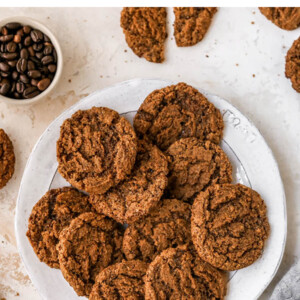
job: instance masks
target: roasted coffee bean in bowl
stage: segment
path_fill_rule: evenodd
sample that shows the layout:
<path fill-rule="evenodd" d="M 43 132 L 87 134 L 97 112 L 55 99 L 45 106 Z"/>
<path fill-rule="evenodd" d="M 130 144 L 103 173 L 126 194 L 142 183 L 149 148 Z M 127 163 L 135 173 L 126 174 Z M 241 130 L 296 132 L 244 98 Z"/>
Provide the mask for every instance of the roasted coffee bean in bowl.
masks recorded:
<path fill-rule="evenodd" d="M 58 81 L 62 71 L 62 53 L 57 40 L 47 27 L 32 19 L 25 17 L 14 17 L 0 21 L 0 99 L 5 102 L 12 102 L 21 104 L 34 102 L 45 97 L 53 88 Z"/>

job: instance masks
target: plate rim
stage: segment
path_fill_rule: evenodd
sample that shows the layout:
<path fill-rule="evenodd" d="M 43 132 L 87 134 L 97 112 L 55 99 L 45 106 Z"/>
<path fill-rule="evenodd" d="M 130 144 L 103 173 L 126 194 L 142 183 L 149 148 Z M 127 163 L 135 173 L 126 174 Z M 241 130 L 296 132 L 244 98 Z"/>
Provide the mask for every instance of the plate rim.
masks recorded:
<path fill-rule="evenodd" d="M 14 226 L 15 235 L 18 253 L 20 257 L 27 273 L 30 278 L 31 282 L 37 290 L 39 295 L 45 300 L 44 296 L 39 287 L 33 284 L 30 273 L 28 271 L 23 255 L 20 250 L 20 245 L 21 243 L 18 228 L 20 197 L 24 182 L 23 178 L 30 162 L 37 147 L 48 131 L 49 127 L 64 115 L 71 111 L 74 107 L 101 92 L 135 82 L 157 81 L 161 83 L 165 83 L 168 85 L 176 84 L 184 81 L 176 81 L 157 78 L 135 78 L 115 83 L 106 87 L 99 89 L 91 93 L 74 104 L 67 108 L 51 121 L 51 122 L 46 128 L 37 140 L 31 151 L 24 168 L 21 181 L 19 187 L 15 209 Z M 287 237 L 287 219 L 286 196 L 285 190 L 278 163 L 272 150 L 266 141 L 263 135 L 248 116 L 241 112 L 238 108 L 225 98 L 223 98 L 216 94 L 208 92 L 197 86 L 199 85 L 192 85 L 200 92 L 205 95 L 216 97 L 220 100 L 225 102 L 239 112 L 259 134 L 271 157 L 275 165 L 277 174 L 280 180 L 280 186 L 282 190 L 283 213 L 284 229 L 284 233 L 282 246 L 280 256 L 272 274 L 261 288 L 257 295 L 256 299 L 258 299 L 269 285 L 277 273 L 282 261 L 285 250 Z"/>

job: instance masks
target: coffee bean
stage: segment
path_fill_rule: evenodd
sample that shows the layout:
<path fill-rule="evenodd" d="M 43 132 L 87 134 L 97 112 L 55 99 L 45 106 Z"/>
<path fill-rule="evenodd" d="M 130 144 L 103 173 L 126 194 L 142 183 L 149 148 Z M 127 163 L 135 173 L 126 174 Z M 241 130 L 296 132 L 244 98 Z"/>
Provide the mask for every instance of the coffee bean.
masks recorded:
<path fill-rule="evenodd" d="M 21 99 L 21 95 L 17 92 L 14 92 L 13 95 L 14 98 L 17 99 Z"/>
<path fill-rule="evenodd" d="M 9 92 L 11 87 L 9 83 L 4 83 L 6 84 L 3 84 L 0 90 L 0 94 L 5 95 Z"/>
<path fill-rule="evenodd" d="M 12 61 L 7 61 L 7 63 L 10 67 L 15 68 L 17 63 L 17 60 L 10 60 Z"/>
<path fill-rule="evenodd" d="M 24 36 L 24 32 L 22 27 L 21 29 L 19 29 L 16 33 L 16 34 L 22 36 L 20 37 Z"/>
<path fill-rule="evenodd" d="M 44 49 L 43 54 L 46 55 L 46 56 L 51 54 L 53 49 L 53 46 L 51 45 L 46 45 Z"/>
<path fill-rule="evenodd" d="M 43 44 L 34 43 L 33 46 L 33 50 L 37 52 L 40 52 L 43 48 L 44 47 Z"/>
<path fill-rule="evenodd" d="M 12 82 L 12 85 L 10 91 L 12 93 L 15 91 L 16 87 L 16 82 Z"/>
<path fill-rule="evenodd" d="M 24 40 L 24 45 L 27 47 L 31 45 L 32 44 L 32 40 L 30 36 L 27 36 Z"/>
<path fill-rule="evenodd" d="M 24 73 L 27 69 L 27 59 L 21 58 L 20 58 L 17 63 L 16 68 L 19 73 Z"/>
<path fill-rule="evenodd" d="M 30 60 L 29 59 L 27 66 L 27 68 L 30 72 L 30 70 L 34 70 L 35 69 L 35 65 L 34 62 L 33 62 Z"/>
<path fill-rule="evenodd" d="M 43 52 L 36 52 L 35 55 L 40 61 L 41 59 L 44 55 L 43 56 Z"/>
<path fill-rule="evenodd" d="M 44 64 L 42 65 L 47 65 L 53 62 L 54 61 L 53 56 L 47 55 L 49 56 L 44 56 L 41 60 L 41 62 Z"/>
<path fill-rule="evenodd" d="M 54 62 L 57 63 L 57 53 L 55 49 L 53 49 L 53 52 Z"/>
<path fill-rule="evenodd" d="M 5 43 L 1 43 L 0 48 L 0 52 L 6 52 L 6 44 Z"/>
<path fill-rule="evenodd" d="M 20 43 L 22 39 L 21 35 L 17 34 L 13 37 L 15 38 L 13 39 L 15 43 Z"/>
<path fill-rule="evenodd" d="M 8 35 L 8 29 L 6 27 L 2 27 L 1 30 L 2 35 Z"/>
<path fill-rule="evenodd" d="M 25 48 L 23 48 L 20 52 L 20 57 L 26 59 L 28 59 L 29 55 L 28 50 Z"/>
<path fill-rule="evenodd" d="M 0 75 L 5 78 L 7 78 L 10 74 L 11 73 L 7 72 L 0 71 Z"/>
<path fill-rule="evenodd" d="M 28 71 L 27 74 L 29 77 L 34 79 L 39 78 L 42 76 L 41 72 L 37 70 L 30 70 L 32 71 Z"/>
<path fill-rule="evenodd" d="M 30 82 L 32 86 L 37 86 L 37 85 L 39 81 L 36 79 L 31 79 L 31 82 Z"/>
<path fill-rule="evenodd" d="M 30 56 L 32 57 L 36 54 L 35 53 L 32 46 L 31 46 L 27 48 L 28 51 Z"/>
<path fill-rule="evenodd" d="M 19 73 L 17 71 L 13 71 L 12 74 L 12 79 L 16 81 L 18 78 L 19 77 Z"/>
<path fill-rule="evenodd" d="M 41 82 L 40 80 L 37 86 L 40 91 L 44 91 L 50 84 L 51 82 L 49 78 L 44 78 L 46 79 L 42 79 Z"/>
<path fill-rule="evenodd" d="M 40 93 L 37 89 L 36 87 L 32 86 L 27 88 L 26 88 L 23 93 L 23 97 L 27 99 L 30 98 L 32 98 L 36 96 Z"/>
<path fill-rule="evenodd" d="M 18 57 L 18 53 L 1 53 L 1 57 L 7 60 L 13 60 L 17 58 Z"/>
<path fill-rule="evenodd" d="M 4 26 L 9 30 L 16 30 L 20 28 L 21 26 L 21 24 L 16 22 L 11 22 L 9 23 L 8 23 Z"/>
<path fill-rule="evenodd" d="M 21 94 L 22 94 L 25 89 L 25 86 L 23 82 L 17 82 L 16 87 L 17 92 Z"/>
<path fill-rule="evenodd" d="M 42 32 L 38 30 L 34 29 L 36 30 L 32 30 L 30 34 L 31 37 L 34 42 L 37 43 L 43 40 L 44 36 Z"/>
<path fill-rule="evenodd" d="M 20 75 L 20 79 L 24 84 L 25 82 L 25 84 L 30 82 L 29 78 L 24 74 L 22 74 Z"/>
<path fill-rule="evenodd" d="M 47 42 L 51 42 L 50 38 L 46 35 L 44 33 L 44 41 Z"/>
<path fill-rule="evenodd" d="M 51 73 L 55 73 L 56 71 L 56 65 L 52 64 L 50 64 L 49 66 L 48 64 L 48 69 Z"/>
<path fill-rule="evenodd" d="M 33 29 L 29 26 L 24 26 L 23 29 L 24 33 L 28 35 L 31 31 Z"/>
<path fill-rule="evenodd" d="M 0 42 L 8 42 L 12 40 L 13 40 L 14 36 L 15 35 L 2 35 L 4 36 L 0 36 Z"/>
<path fill-rule="evenodd" d="M 41 66 L 42 64 L 40 60 L 35 57 L 30 57 L 29 59 L 34 62 L 37 66 Z"/>
<path fill-rule="evenodd" d="M 8 72 L 10 70 L 10 66 L 7 64 L 3 62 L 1 62 L 0 65 L 0 70 L 4 72 Z"/>
<path fill-rule="evenodd" d="M 16 52 L 17 48 L 17 44 L 15 42 L 11 41 L 12 42 L 9 42 L 6 46 L 7 51 L 11 53 L 12 53 Z"/>

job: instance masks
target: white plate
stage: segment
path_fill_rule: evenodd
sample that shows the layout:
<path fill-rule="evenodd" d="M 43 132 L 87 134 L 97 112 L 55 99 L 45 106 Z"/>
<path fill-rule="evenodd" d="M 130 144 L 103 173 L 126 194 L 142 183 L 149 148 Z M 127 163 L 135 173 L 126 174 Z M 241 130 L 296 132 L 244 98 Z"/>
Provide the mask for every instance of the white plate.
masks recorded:
<path fill-rule="evenodd" d="M 225 125 L 224 137 L 221 146 L 229 157 L 234 169 L 234 180 L 251 187 L 259 192 L 266 202 L 271 229 L 271 233 L 261 258 L 252 265 L 239 271 L 231 272 L 226 300 L 257 299 L 268 285 L 279 267 L 285 247 L 287 222 L 286 217 L 286 206 L 284 190 L 277 164 L 270 149 L 261 135 L 254 125 L 234 107 L 224 100 L 217 96 L 209 94 L 199 89 L 214 105 L 220 109 L 224 119 Z M 121 83 L 94 93 L 83 99 L 60 115 L 57 119 L 53 121 L 40 138 L 32 151 L 26 166 L 21 183 L 17 202 L 15 222 L 16 237 L 19 251 L 29 275 L 33 283 L 43 298 L 51 300 L 71 300 L 79 298 L 63 277 L 60 271 L 56 269 L 52 269 L 38 260 L 26 236 L 29 215 L 35 203 L 51 188 L 61 187 L 68 184 L 57 172 L 56 149 L 56 141 L 59 136 L 60 125 L 77 110 L 90 108 L 94 106 L 106 106 L 115 110 L 122 114 L 131 121 L 137 109 L 148 94 L 154 90 L 172 84 L 172 82 L 157 80 L 136 79 Z"/>

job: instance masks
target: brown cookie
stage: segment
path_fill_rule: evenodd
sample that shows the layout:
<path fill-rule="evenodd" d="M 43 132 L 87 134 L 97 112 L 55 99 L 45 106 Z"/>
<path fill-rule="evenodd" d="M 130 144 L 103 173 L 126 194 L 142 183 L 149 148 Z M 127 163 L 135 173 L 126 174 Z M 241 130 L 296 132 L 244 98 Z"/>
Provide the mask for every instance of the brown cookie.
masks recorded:
<path fill-rule="evenodd" d="M 71 118 L 65 120 L 61 127 L 60 137 L 57 143 L 57 159 L 59 163 L 58 170 L 63 177 L 67 180 L 75 187 L 90 193 L 104 193 L 111 187 L 118 184 L 122 180 L 130 173 L 135 161 L 137 148 L 135 132 L 129 122 L 115 111 L 105 107 L 95 107 L 84 111 L 80 110 L 73 114 Z"/>
<path fill-rule="evenodd" d="M 14 149 L 12 143 L 10 139 L 3 129 L 0 129 L 0 189 L 4 187 L 11 178 L 14 172 L 15 160 Z"/>
<path fill-rule="evenodd" d="M 192 221 L 191 226 L 193 243 L 200 257 L 212 265 L 223 270 L 237 270 L 249 266 L 261 256 L 265 242 L 269 235 L 270 228 L 267 217 L 265 203 L 258 193 L 251 189 L 240 184 L 225 184 L 210 186 L 205 192 L 201 192 L 195 200 L 192 210 Z"/>
<path fill-rule="evenodd" d="M 299 27 L 300 25 L 300 7 L 260 7 L 259 9 L 262 14 L 269 20 L 282 29 L 289 30 L 293 30 Z"/>
<path fill-rule="evenodd" d="M 285 74 L 287 78 L 290 78 L 293 87 L 299 94 L 300 92 L 300 37 L 296 40 L 295 40 L 292 46 L 289 50 L 286 57 Z"/>
<path fill-rule="evenodd" d="M 209 140 L 215 143 L 219 143 L 221 139 L 224 125 L 220 111 L 211 103 L 196 89 L 184 83 L 177 83 L 179 84 L 166 87 L 152 92 L 147 97 L 141 105 L 134 119 L 134 127 L 138 135 L 142 136 L 146 136 L 161 149 L 165 150 L 178 139 L 186 137 L 196 137 L 202 140 Z"/>
<path fill-rule="evenodd" d="M 162 299 L 187 299 L 191 300 L 202 299 L 211 299 L 220 300 L 224 299 L 226 292 L 226 278 L 225 273 L 216 269 L 199 258 L 192 246 L 183 245 L 176 248 L 170 248 L 164 251 L 150 264 L 146 274 L 145 285 L 145 300 Z"/>
<path fill-rule="evenodd" d="M 123 227 L 110 218 L 93 213 L 84 213 L 71 221 L 70 225 L 63 230 L 60 235 L 57 247 L 60 266 L 63 275 L 68 282 L 79 296 L 89 296 L 97 275 L 105 268 L 113 264 L 122 260 L 122 254 L 121 250 L 123 235 Z"/>
<path fill-rule="evenodd" d="M 209 141 L 203 142 L 196 138 L 192 137 L 193 138 L 185 138 L 177 141 L 169 147 L 165 153 L 167 156 L 169 164 L 169 171 L 168 196 L 192 203 L 195 196 L 201 191 L 211 185 L 218 183 L 230 183 L 232 180 L 232 167 L 227 156 L 221 148 L 221 147 Z"/>
<path fill-rule="evenodd" d="M 33 208 L 29 219 L 27 236 L 34 250 L 40 261 L 45 263 L 54 268 L 59 268 L 58 255 L 56 248 L 58 241 L 59 235 L 64 228 L 69 225 L 72 219 L 85 212 L 90 212 L 92 208 L 88 201 L 88 196 L 71 187 L 65 187 L 63 188 L 53 189 L 49 191 L 37 202 Z"/>
<path fill-rule="evenodd" d="M 177 46 L 181 47 L 192 46 L 196 44 L 201 41 L 204 37 L 209 28 L 212 21 L 213 15 L 217 12 L 217 8 L 213 7 L 177 7 L 173 8 L 175 16 L 174 29 L 174 34 Z"/>
<path fill-rule="evenodd" d="M 136 162 L 132 172 L 127 178 L 118 185 L 108 190 L 105 194 L 99 195 L 91 195 L 89 201 L 97 211 L 111 217 L 121 223 L 131 223 L 136 221 L 142 217 L 148 214 L 150 209 L 155 206 L 162 196 L 167 183 L 167 174 L 168 172 L 167 161 L 163 153 L 156 147 L 145 141 L 138 141 L 138 152 Z"/>
<path fill-rule="evenodd" d="M 143 300 L 145 295 L 144 286 L 144 279 L 147 269 L 148 265 L 144 262 L 137 260 L 131 261 L 126 261 L 119 263 L 113 265 L 101 271 L 97 277 L 91 293 L 88 300 L 123 300 L 121 299 Z"/>
<path fill-rule="evenodd" d="M 142 57 L 151 62 L 160 63 L 164 61 L 164 42 L 167 37 L 166 28 L 166 18 L 167 14 L 165 8 L 157 7 L 125 7 L 121 13 L 121 26 L 125 35 L 125 38 L 128 45 L 137 56 Z"/>
<path fill-rule="evenodd" d="M 128 260 L 139 259 L 149 263 L 159 254 L 164 250 L 171 247 L 176 247 L 191 241 L 190 224 L 191 206 L 187 203 L 174 199 L 166 199 L 159 202 L 158 206 L 154 208 L 148 216 L 141 220 L 131 225 L 125 230 L 122 250 Z"/>

